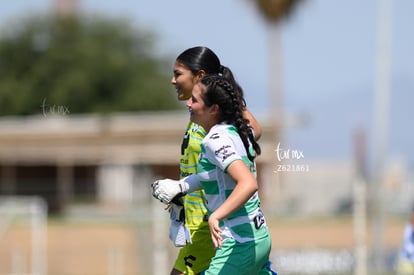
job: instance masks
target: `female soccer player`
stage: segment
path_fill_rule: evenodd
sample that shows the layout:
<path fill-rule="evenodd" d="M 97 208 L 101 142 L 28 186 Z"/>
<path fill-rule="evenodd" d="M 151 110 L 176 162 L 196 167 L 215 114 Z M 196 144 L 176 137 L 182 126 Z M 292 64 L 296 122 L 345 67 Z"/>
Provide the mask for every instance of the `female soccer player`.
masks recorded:
<path fill-rule="evenodd" d="M 194 274 L 198 274 L 207 268 L 215 252 L 211 244 L 210 235 L 207 219 L 207 213 L 206 202 L 203 190 L 199 190 L 183 197 L 183 202 L 185 215 L 185 225 L 190 231 L 192 241 L 181 248 L 177 257 L 173 268 L 170 274 L 175 275 L 185 274 L 189 275 Z M 173 69 L 173 75 L 171 82 L 176 88 L 178 100 L 185 101 L 191 98 L 193 87 L 203 76 L 210 75 L 221 75 L 227 79 L 237 88 L 239 93 L 243 93 L 242 89 L 235 81 L 232 71 L 227 67 L 222 65 L 216 54 L 210 48 L 199 46 L 187 49 L 180 54 L 176 59 Z M 180 170 L 180 179 L 195 173 L 201 148 L 201 142 L 207 133 L 201 126 L 190 121 L 185 132 L 181 147 Z M 243 107 L 243 113 L 244 117 L 249 120 L 249 125 L 254 129 L 255 137 L 257 140 L 261 134 L 261 129 L 255 118 Z"/>
<path fill-rule="evenodd" d="M 260 147 L 255 140 L 247 119 L 243 117 L 244 105 L 243 97 L 232 83 L 222 76 L 218 75 L 210 75 L 200 79 L 193 89 L 192 96 L 187 102 L 190 113 L 191 121 L 201 126 L 207 133 L 202 142 L 202 149 L 197 167 L 197 173 L 176 181 L 168 179 L 154 182 L 153 187 L 153 196 L 165 203 L 170 203 L 178 194 L 190 194 L 194 191 L 203 189 L 205 193 L 206 205 L 208 209 L 208 225 L 215 252 L 214 256 L 207 270 L 203 274 L 213 275 L 220 274 L 244 274 L 248 275 L 257 274 L 274 274 L 269 267 L 269 256 L 271 248 L 271 240 L 264 216 L 260 208 L 260 200 L 257 192 L 258 188 L 255 175 L 256 171 L 254 159 L 260 152 Z"/>

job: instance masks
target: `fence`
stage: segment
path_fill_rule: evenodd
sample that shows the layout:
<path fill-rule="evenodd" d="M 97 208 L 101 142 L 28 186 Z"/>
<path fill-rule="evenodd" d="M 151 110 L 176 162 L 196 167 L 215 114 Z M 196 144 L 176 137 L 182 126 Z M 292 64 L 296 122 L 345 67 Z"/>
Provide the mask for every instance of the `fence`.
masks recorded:
<path fill-rule="evenodd" d="M 45 203 L 42 199 L 35 197 L 0 197 L 0 274 L 32 274 L 43 275 L 47 274 L 47 207 Z"/>

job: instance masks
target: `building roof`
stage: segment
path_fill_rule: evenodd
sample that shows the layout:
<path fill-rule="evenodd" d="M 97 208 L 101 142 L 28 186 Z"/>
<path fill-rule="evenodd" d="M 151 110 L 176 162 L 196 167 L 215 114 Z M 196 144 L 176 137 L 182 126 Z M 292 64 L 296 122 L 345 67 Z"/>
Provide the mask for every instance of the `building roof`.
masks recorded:
<path fill-rule="evenodd" d="M 182 111 L 167 112 L 119 113 L 107 115 L 76 115 L 72 114 L 64 116 L 41 115 L 21 117 L 6 117 L 0 118 L 0 162 L 4 164 L 23 164 L 23 165 L 64 163 L 82 165 L 106 163 L 161 164 L 173 164 L 178 162 L 182 137 L 189 118 L 188 112 Z M 274 160 L 275 128 L 269 119 L 258 120 L 262 127 L 263 133 L 259 142 L 262 148 L 262 154 L 257 161 L 270 161 L 269 157 Z"/>

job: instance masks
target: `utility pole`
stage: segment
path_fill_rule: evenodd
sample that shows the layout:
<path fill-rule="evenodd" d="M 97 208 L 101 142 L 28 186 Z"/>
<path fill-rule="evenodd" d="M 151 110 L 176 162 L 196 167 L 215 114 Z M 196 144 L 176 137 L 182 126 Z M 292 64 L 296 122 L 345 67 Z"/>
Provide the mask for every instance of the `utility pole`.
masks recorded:
<path fill-rule="evenodd" d="M 384 183 L 385 165 L 387 158 L 387 151 L 389 119 L 389 109 L 391 82 L 391 50 L 392 28 L 392 0 L 379 0 L 378 5 L 376 55 L 374 86 L 375 97 L 374 102 L 374 121 L 373 144 L 373 167 L 371 180 L 372 204 L 372 255 L 373 260 L 372 265 L 375 274 L 380 274 L 385 270 L 384 255 L 384 233 L 385 219 L 384 196 Z"/>
<path fill-rule="evenodd" d="M 354 239 L 355 266 L 354 271 L 354 275 L 367 275 L 367 257 L 366 234 L 366 186 L 367 188 L 366 179 L 366 151 L 365 132 L 363 128 L 360 128 L 356 130 L 354 138 L 355 156 L 354 163 L 355 161 L 355 172 L 352 184 L 353 190 L 353 217 Z"/>

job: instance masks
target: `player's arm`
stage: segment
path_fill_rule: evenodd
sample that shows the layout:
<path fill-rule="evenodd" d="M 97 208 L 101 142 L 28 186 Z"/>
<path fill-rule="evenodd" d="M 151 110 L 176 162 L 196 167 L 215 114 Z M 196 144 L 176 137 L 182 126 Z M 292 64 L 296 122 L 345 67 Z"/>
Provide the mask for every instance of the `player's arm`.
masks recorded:
<path fill-rule="evenodd" d="M 218 208 L 210 215 L 209 220 L 209 225 L 212 238 L 214 246 L 218 247 L 222 245 L 221 230 L 219 226 L 219 221 L 225 218 L 237 210 L 247 202 L 251 197 L 258 189 L 257 183 L 253 175 L 245 164 L 242 160 L 235 160 L 229 165 L 227 169 L 227 173 L 232 177 L 236 184 L 235 188 L 231 194 L 222 205 Z"/>
<path fill-rule="evenodd" d="M 262 134 L 262 130 L 260 125 L 253 115 L 246 109 L 244 109 L 243 113 L 244 119 L 245 117 L 248 121 L 249 119 L 249 125 L 253 128 L 254 132 L 254 136 L 256 141 L 259 140 Z"/>

